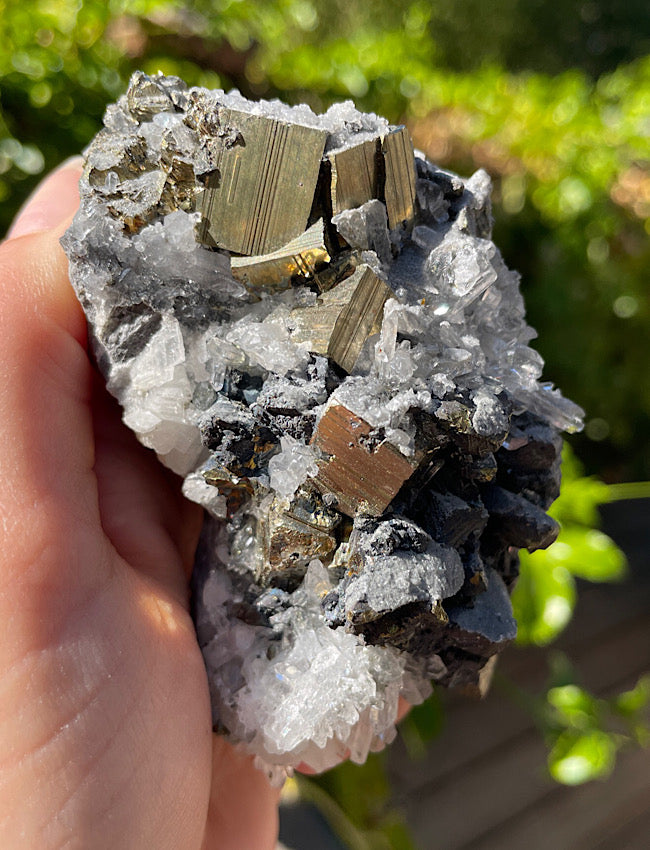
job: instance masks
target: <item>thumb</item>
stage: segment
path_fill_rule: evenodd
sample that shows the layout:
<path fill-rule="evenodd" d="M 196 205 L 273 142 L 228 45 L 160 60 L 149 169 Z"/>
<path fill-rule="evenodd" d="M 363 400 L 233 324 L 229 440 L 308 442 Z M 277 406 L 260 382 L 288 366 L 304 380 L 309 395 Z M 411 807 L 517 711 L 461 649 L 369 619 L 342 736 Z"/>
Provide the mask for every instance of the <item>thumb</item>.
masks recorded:
<path fill-rule="evenodd" d="M 76 193 L 70 191 L 71 182 L 78 182 L 82 161 L 81 157 L 72 157 L 64 162 L 39 185 L 23 205 L 8 233 L 7 238 L 11 239 L 52 228 L 66 219 L 75 212 L 78 202 Z"/>
<path fill-rule="evenodd" d="M 49 571 L 42 554 L 69 542 L 61 539 L 66 516 L 85 517 L 92 513 L 98 517 L 96 486 L 92 477 L 94 446 L 89 405 L 92 372 L 85 349 L 86 335 L 85 319 L 68 279 L 66 260 L 58 239 L 79 202 L 77 187 L 80 170 L 79 163 L 67 163 L 44 181 L 21 211 L 8 239 L 0 247 L 0 446 L 0 595 L 5 582 L 50 580 L 48 576 L 36 574 Z M 64 583 L 73 578 L 79 566 L 71 554 L 64 560 L 69 568 L 60 570 L 57 579 Z M 26 564 L 39 565 L 28 574 L 24 568 Z"/>

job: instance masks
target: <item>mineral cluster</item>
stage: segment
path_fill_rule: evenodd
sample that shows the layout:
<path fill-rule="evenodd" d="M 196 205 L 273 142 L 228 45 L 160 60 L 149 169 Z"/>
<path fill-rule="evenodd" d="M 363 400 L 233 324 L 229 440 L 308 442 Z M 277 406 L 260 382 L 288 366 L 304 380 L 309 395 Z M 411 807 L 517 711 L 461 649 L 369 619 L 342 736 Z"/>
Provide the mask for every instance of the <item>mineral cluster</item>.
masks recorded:
<path fill-rule="evenodd" d="M 437 167 L 413 149 L 407 130 L 344 102 L 317 116 L 308 107 L 249 101 L 237 93 L 188 88 L 180 79 L 136 73 L 125 96 L 106 111 L 105 126 L 87 150 L 80 209 L 62 242 L 70 259 L 71 279 L 88 316 L 97 363 L 137 437 L 184 479 L 184 494 L 205 507 L 206 519 L 194 575 L 194 615 L 211 687 L 215 725 L 280 773 L 300 763 L 322 770 L 347 755 L 358 762 L 392 738 L 399 696 L 415 704 L 428 694 L 431 682 L 480 689 L 497 653 L 516 635 L 509 594 L 517 575 L 517 550 L 549 546 L 558 528 L 545 511 L 559 492 L 561 431 L 580 428 L 581 410 L 540 379 L 543 363 L 532 347 L 517 274 L 507 269 L 491 238 L 490 180 L 482 170 L 466 181 Z"/>

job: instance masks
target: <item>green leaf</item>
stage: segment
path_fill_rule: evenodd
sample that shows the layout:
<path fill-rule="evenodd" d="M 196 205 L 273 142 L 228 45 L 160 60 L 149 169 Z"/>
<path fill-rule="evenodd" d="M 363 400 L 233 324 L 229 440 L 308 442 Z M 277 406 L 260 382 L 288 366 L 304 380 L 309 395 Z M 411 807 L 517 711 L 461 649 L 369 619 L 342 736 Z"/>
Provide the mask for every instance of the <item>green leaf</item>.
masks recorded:
<path fill-rule="evenodd" d="M 410 757 L 414 759 L 422 758 L 426 755 L 427 744 L 441 732 L 444 725 L 444 713 L 439 699 L 435 691 L 425 702 L 412 708 L 408 715 L 402 720 L 399 726 L 399 731 Z"/>
<path fill-rule="evenodd" d="M 548 552 L 543 550 L 532 553 L 521 552 L 521 570 L 519 580 L 512 595 L 513 610 L 518 623 L 518 633 L 517 642 L 522 645 L 530 644 L 547 645 L 563 630 L 570 620 L 576 601 L 576 591 L 574 579 L 567 569 L 549 559 Z"/>
<path fill-rule="evenodd" d="M 565 726 L 584 731 L 597 724 L 601 713 L 599 701 L 585 690 L 574 684 L 551 688 L 547 693 L 547 701 L 554 710 L 555 717 Z"/>
<path fill-rule="evenodd" d="M 399 817 L 386 822 L 383 826 L 382 833 L 387 842 L 387 846 L 392 850 L 418 850 L 411 835 L 408 826 Z"/>
<path fill-rule="evenodd" d="M 598 479 L 591 477 L 572 479 L 563 478 L 561 494 L 548 512 L 563 524 L 576 523 L 586 526 L 594 526 L 599 524 L 600 518 L 598 511 L 598 506 L 609 501 L 610 496 L 608 486 Z M 565 461 L 563 459 L 563 474 Z"/>
<path fill-rule="evenodd" d="M 557 541 L 546 550 L 546 557 L 549 563 L 561 566 L 577 577 L 596 582 L 608 582 L 621 580 L 626 576 L 627 562 L 624 554 L 609 536 L 596 529 L 569 526 L 563 527 Z"/>
<path fill-rule="evenodd" d="M 577 680 L 577 673 L 573 664 L 567 655 L 561 651 L 555 650 L 549 652 L 547 660 L 550 672 L 549 681 L 549 688 L 559 688 L 569 684 L 574 684 Z"/>
<path fill-rule="evenodd" d="M 559 737 L 549 755 L 548 764 L 550 773 L 556 781 L 566 785 L 578 785 L 596 779 L 606 778 L 611 772 L 615 763 L 617 748 L 616 738 L 600 730 L 593 730 L 586 734 L 578 734 L 571 729 Z"/>
<path fill-rule="evenodd" d="M 643 712 L 650 704 L 650 674 L 641 677 L 633 689 L 629 690 L 618 695 L 614 701 L 614 710 L 626 717 L 633 718 Z"/>

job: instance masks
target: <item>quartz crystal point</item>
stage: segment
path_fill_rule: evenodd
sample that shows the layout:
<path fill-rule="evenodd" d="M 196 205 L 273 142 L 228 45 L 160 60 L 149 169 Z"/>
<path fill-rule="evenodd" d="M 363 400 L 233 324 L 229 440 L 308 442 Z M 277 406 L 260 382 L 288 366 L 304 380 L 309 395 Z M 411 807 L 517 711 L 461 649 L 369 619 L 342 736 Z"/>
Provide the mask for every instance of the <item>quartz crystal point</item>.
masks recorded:
<path fill-rule="evenodd" d="M 136 73 L 126 94 L 106 110 L 105 127 L 87 149 L 79 212 L 63 239 L 73 285 L 86 312 L 96 361 L 137 437 L 184 479 L 183 492 L 205 508 L 206 517 L 193 577 L 193 612 L 209 678 L 215 727 L 252 752 L 278 779 L 301 762 L 322 770 L 348 755 L 357 762 L 392 739 L 399 696 L 415 704 L 428 694 L 431 682 L 484 694 L 498 653 L 516 636 L 509 595 L 517 576 L 517 549 L 548 546 L 558 529 L 545 512 L 559 491 L 561 431 L 581 428 L 581 411 L 541 378 L 543 362 L 532 348 L 517 274 L 508 270 L 491 238 L 490 182 L 484 171 L 464 181 L 414 152 L 407 130 L 344 102 L 317 116 L 308 107 L 248 101 L 239 94 L 186 87 L 180 79 Z"/>

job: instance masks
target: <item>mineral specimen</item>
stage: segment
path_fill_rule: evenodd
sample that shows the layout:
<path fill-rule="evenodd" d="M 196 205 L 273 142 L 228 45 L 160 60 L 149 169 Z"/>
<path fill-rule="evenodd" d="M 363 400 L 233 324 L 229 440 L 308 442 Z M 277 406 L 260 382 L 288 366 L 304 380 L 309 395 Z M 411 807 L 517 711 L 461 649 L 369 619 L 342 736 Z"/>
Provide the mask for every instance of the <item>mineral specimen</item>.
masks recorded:
<path fill-rule="evenodd" d="M 301 762 L 322 770 L 346 755 L 359 762 L 393 737 L 398 697 L 418 703 L 435 683 L 484 691 L 497 654 L 516 634 L 508 593 L 517 577 L 517 549 L 548 546 L 558 529 L 545 512 L 559 491 L 560 431 L 580 428 L 581 411 L 540 379 L 543 361 L 528 344 L 535 334 L 525 321 L 518 275 L 507 269 L 491 238 L 490 182 L 482 170 L 465 182 L 414 153 L 407 131 L 344 102 L 317 116 L 306 107 L 248 101 L 238 94 L 187 88 L 178 78 L 135 74 L 125 96 L 107 110 L 104 128 L 87 150 L 79 211 L 63 242 L 70 259 L 71 278 L 89 319 L 96 360 L 124 411 L 124 420 L 166 465 L 184 477 L 184 494 L 205 507 L 206 518 L 193 579 L 195 622 L 209 677 L 215 726 L 243 744 L 279 776 Z"/>
<path fill-rule="evenodd" d="M 416 460 L 405 455 L 388 441 L 373 433 L 369 424 L 342 405 L 330 402 L 321 415 L 311 443 L 316 449 L 321 458 L 318 471 L 312 479 L 322 493 L 331 497 L 338 510 L 350 517 L 361 516 L 378 516 L 384 513 L 397 494 L 405 480 L 411 476 L 417 465 Z"/>
<path fill-rule="evenodd" d="M 368 337 L 379 332 L 382 323 L 384 304 L 393 294 L 389 286 L 368 266 L 364 264 L 359 266 L 349 278 L 339 281 L 337 285 L 320 296 L 315 306 L 294 309 L 289 317 L 295 328 L 290 335 L 293 343 L 307 343 L 311 352 L 326 355 L 346 372 L 351 372 Z"/>
<path fill-rule="evenodd" d="M 202 223 L 198 233 L 201 241 L 245 255 L 260 255 L 276 250 L 305 231 L 312 205 L 327 134 L 325 130 L 215 104 L 211 119 L 217 138 L 210 148 L 212 156 L 211 169 L 204 178 L 205 187 L 201 196 Z"/>

